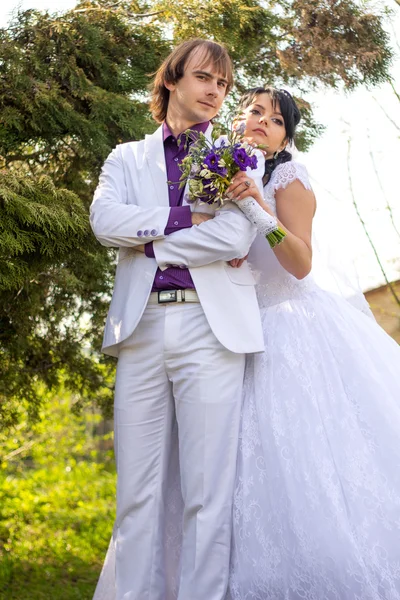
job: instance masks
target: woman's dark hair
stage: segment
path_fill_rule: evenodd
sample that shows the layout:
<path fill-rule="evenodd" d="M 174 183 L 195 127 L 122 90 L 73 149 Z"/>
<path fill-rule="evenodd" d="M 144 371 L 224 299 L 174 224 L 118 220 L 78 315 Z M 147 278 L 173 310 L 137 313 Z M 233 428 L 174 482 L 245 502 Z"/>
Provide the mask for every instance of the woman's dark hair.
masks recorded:
<path fill-rule="evenodd" d="M 271 101 L 274 109 L 278 103 L 284 122 L 286 134 L 286 138 L 289 143 L 293 142 L 296 128 L 301 119 L 300 111 L 290 93 L 282 89 L 276 89 L 272 87 L 256 87 L 248 90 L 243 94 L 239 101 L 237 112 L 240 114 L 249 106 L 253 103 L 256 97 L 262 94 L 267 94 Z M 265 174 L 263 179 L 264 185 L 270 177 L 274 169 L 280 164 L 292 160 L 292 155 L 284 149 L 277 156 L 265 161 Z"/>

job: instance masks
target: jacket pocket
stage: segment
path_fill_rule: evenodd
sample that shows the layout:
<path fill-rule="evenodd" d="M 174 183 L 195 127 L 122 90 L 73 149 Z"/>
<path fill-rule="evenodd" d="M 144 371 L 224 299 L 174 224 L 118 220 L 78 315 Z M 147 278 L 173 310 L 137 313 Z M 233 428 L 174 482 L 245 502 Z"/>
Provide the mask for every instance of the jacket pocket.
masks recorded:
<path fill-rule="evenodd" d="M 240 268 L 234 268 L 228 265 L 224 267 L 230 280 L 234 283 L 240 285 L 255 285 L 256 282 L 252 273 L 246 261 Z"/>

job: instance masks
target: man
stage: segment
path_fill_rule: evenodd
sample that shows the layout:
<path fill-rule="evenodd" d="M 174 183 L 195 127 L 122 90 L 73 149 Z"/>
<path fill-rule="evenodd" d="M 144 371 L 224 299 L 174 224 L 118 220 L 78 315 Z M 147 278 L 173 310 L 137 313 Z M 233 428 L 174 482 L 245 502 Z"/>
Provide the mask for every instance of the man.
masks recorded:
<path fill-rule="evenodd" d="M 155 76 L 151 106 L 154 118 L 162 124 L 156 132 L 143 140 L 117 146 L 105 163 L 91 209 L 91 225 L 101 244 L 120 247 L 114 292 L 106 324 L 103 351 L 118 358 L 115 397 L 115 440 L 118 480 L 115 535 L 116 557 L 116 600 L 164 600 L 166 596 L 163 520 L 167 468 L 171 449 L 171 432 L 176 417 L 179 434 L 179 453 L 184 514 L 179 600 L 223 600 L 227 588 L 230 546 L 232 497 L 236 462 L 241 395 L 245 354 L 264 350 L 253 278 L 246 264 L 238 269 L 230 267 L 226 261 L 246 255 L 255 234 L 254 228 L 234 204 L 228 203 L 215 215 L 214 207 L 199 204 L 188 206 L 178 185 L 180 160 L 188 153 L 180 134 L 189 128 L 211 134 L 210 121 L 218 112 L 232 84 L 232 66 L 225 49 L 213 42 L 197 39 L 180 44 L 164 62 Z"/>

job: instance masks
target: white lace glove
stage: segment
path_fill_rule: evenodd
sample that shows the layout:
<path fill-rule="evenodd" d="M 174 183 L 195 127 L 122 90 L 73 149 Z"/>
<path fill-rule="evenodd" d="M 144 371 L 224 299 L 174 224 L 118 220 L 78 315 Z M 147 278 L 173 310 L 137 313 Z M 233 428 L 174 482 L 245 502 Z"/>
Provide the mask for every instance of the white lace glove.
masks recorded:
<path fill-rule="evenodd" d="M 242 211 L 250 222 L 254 224 L 259 232 L 265 237 L 278 229 L 278 223 L 276 218 L 264 211 L 254 198 L 249 197 L 239 201 L 232 200 Z"/>

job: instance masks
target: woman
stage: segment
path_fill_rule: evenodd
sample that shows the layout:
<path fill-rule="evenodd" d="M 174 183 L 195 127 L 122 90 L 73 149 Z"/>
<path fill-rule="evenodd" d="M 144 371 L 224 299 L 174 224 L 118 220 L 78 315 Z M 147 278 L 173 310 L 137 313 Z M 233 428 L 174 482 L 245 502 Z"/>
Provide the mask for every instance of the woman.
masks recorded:
<path fill-rule="evenodd" d="M 245 93 L 240 104 L 241 119 L 245 124 L 245 136 L 255 143 L 267 146 L 266 176 L 263 196 L 246 173 L 238 173 L 229 189 L 230 196 L 262 231 L 264 221 L 275 217 L 287 234 L 282 243 L 272 250 L 262 235 L 258 235 L 247 259 L 258 278 L 257 291 L 264 329 L 265 353 L 250 357 L 246 369 L 241 434 L 235 495 L 230 590 L 233 600 L 394 600 L 400 597 L 400 348 L 372 319 L 345 300 L 318 287 L 310 273 L 312 261 L 311 231 L 315 200 L 304 166 L 292 160 L 285 147 L 292 141 L 301 114 L 289 93 L 268 88 L 255 88 Z"/>

